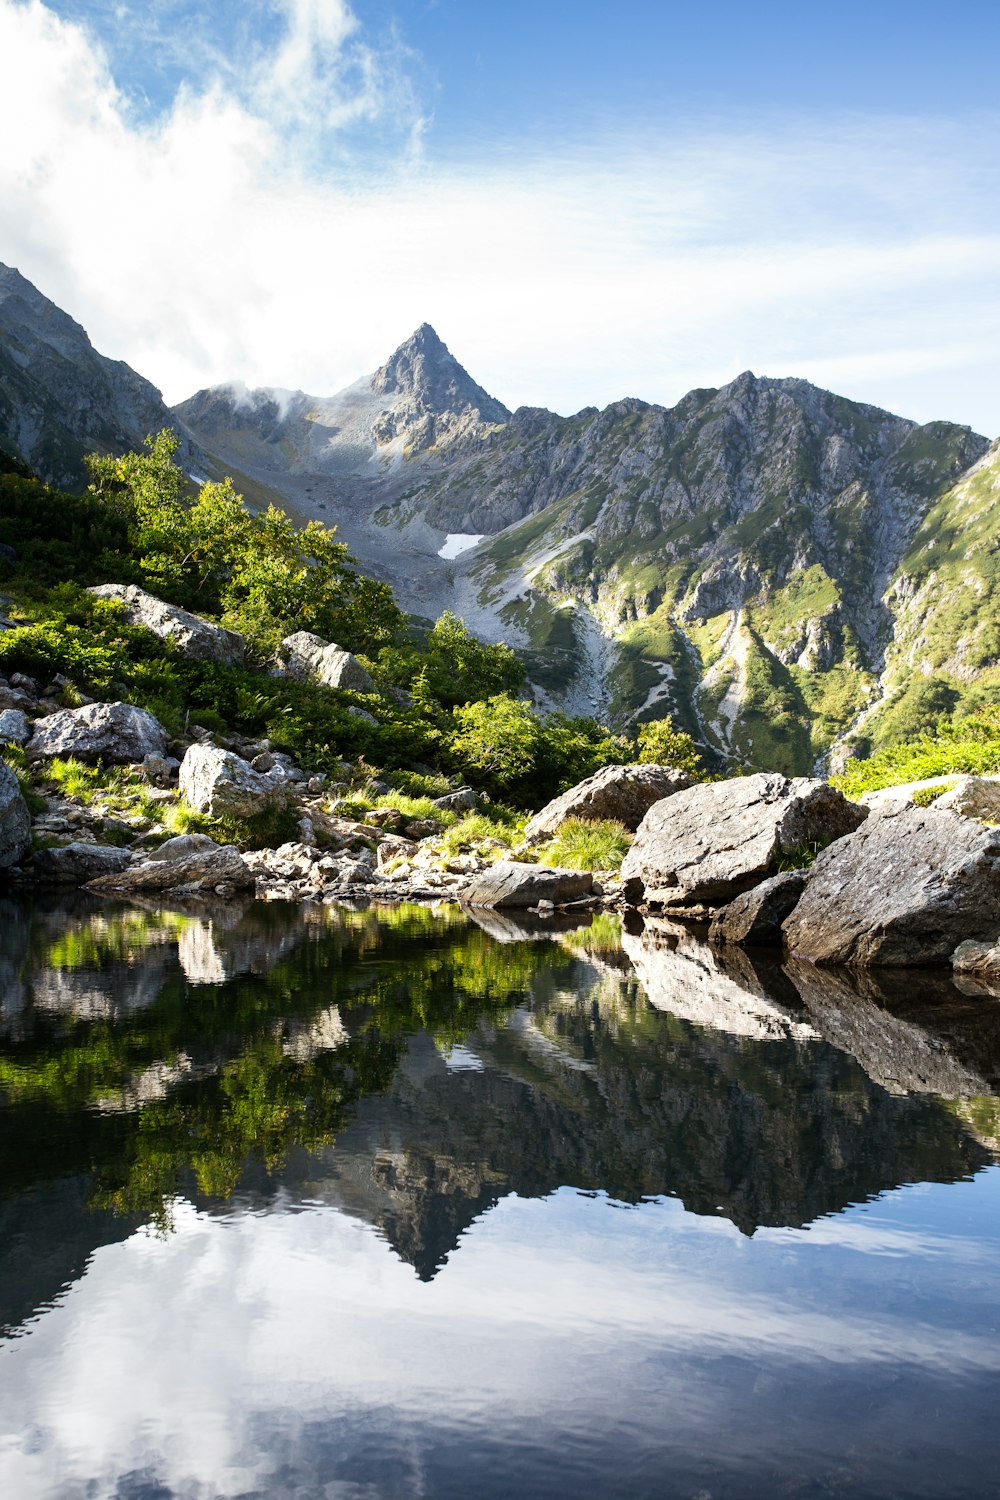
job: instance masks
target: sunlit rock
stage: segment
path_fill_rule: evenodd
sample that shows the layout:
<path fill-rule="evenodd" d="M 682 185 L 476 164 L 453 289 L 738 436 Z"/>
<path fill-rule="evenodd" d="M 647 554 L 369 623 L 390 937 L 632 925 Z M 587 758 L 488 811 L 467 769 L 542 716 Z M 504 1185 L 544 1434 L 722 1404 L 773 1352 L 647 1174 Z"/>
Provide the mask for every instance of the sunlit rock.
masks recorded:
<path fill-rule="evenodd" d="M 959 943 L 968 938 L 995 938 L 1000 931 L 1000 830 L 986 828 L 973 819 L 934 806 L 873 814 L 859 831 L 822 852 L 813 864 L 802 896 L 783 927 L 791 951 L 816 963 L 913 966 L 948 962 Z"/>
<path fill-rule="evenodd" d="M 620 871 L 627 898 L 666 907 L 714 909 L 776 872 L 780 857 L 840 838 L 854 831 L 867 816 L 866 810 L 850 802 L 826 782 L 806 777 L 790 779 L 779 773 L 760 774 L 692 787 L 654 805 L 645 815 Z"/>
<path fill-rule="evenodd" d="M 88 592 L 98 598 L 120 601 L 125 607 L 125 619 L 131 625 L 144 628 L 156 636 L 173 644 L 183 656 L 196 661 L 209 661 L 228 666 L 243 665 L 245 642 L 242 636 L 178 607 L 168 604 L 134 585 L 108 584 L 90 588 Z"/>
<path fill-rule="evenodd" d="M 27 751 L 33 757 L 74 757 L 89 763 L 127 763 L 140 762 L 150 755 L 163 756 L 167 743 L 167 732 L 151 713 L 126 702 L 88 704 L 75 709 L 62 710 L 36 720 Z"/>
<path fill-rule="evenodd" d="M 688 773 L 671 767 L 654 764 L 608 765 L 551 801 L 530 819 L 525 828 L 524 839 L 527 844 L 539 843 L 553 837 L 566 819 L 617 820 L 631 831 L 636 830 L 653 804 L 691 786 L 692 778 Z"/>

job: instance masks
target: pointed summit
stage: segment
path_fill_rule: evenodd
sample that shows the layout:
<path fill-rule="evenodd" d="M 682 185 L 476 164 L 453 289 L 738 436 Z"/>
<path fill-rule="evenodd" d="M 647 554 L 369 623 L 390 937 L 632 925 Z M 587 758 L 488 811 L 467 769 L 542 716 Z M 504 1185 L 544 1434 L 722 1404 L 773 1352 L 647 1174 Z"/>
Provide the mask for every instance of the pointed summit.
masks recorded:
<path fill-rule="evenodd" d="M 430 324 L 425 322 L 404 342 L 372 377 L 371 388 L 376 395 L 403 397 L 407 405 L 435 416 L 444 415 L 458 416 L 475 411 L 485 423 L 506 423 L 511 415 L 508 409 L 479 386 L 455 358 Z"/>

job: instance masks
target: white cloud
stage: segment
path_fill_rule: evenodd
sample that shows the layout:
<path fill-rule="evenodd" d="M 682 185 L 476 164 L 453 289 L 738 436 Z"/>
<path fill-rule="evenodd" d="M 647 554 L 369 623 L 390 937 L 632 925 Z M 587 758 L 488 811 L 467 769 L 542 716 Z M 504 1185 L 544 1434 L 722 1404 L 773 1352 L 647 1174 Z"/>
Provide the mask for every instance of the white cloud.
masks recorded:
<path fill-rule="evenodd" d="M 86 325 L 98 349 L 131 362 L 176 401 L 203 385 L 231 379 L 330 393 L 378 364 L 421 320 L 431 321 L 478 380 L 507 402 L 547 404 L 564 411 L 630 394 L 671 402 L 692 385 L 719 385 L 743 369 L 805 376 L 924 419 L 940 415 L 999 430 L 1000 211 L 990 191 L 996 120 L 968 125 L 859 120 L 738 136 L 719 130 L 680 141 L 621 137 L 501 151 L 461 167 L 437 168 L 419 154 L 426 124 L 394 39 L 366 40 L 343 0 L 280 0 L 285 29 L 243 76 L 210 69 L 202 92 L 182 87 L 171 109 L 152 123 L 138 122 L 95 43 L 77 26 L 57 21 L 39 0 L 0 0 L 0 52 L 8 62 L 1 101 L 0 254 Z M 355 145 L 367 129 L 378 148 L 379 172 Z"/>

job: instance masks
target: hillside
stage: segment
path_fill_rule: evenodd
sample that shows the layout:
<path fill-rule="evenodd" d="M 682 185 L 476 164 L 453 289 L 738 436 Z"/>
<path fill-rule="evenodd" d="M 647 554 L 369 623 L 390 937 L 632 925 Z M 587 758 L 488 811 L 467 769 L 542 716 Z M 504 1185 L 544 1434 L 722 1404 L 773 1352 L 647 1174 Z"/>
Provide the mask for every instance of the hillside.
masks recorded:
<path fill-rule="evenodd" d="M 51 484 L 79 488 L 87 481 L 82 457 L 92 451 L 118 453 L 141 446 L 146 434 L 173 422 L 158 389 L 123 362 L 109 359 L 96 351 L 84 329 L 42 294 L 15 269 L 0 264 L 0 446 L 17 454 Z"/>
<path fill-rule="evenodd" d="M 692 391 L 670 409 L 631 398 L 565 418 L 535 407 L 510 412 L 471 377 L 426 323 L 373 372 L 334 396 L 228 386 L 203 390 L 167 413 L 154 388 L 127 367 L 98 355 L 83 330 L 14 271 L 0 272 L 0 444 L 20 453 L 48 481 L 79 486 L 83 451 L 135 448 L 147 431 L 172 421 L 186 467 L 217 477 L 230 472 L 253 505 L 276 500 L 296 519 L 334 524 L 365 572 L 392 584 L 406 610 L 431 620 L 450 608 L 486 640 L 506 640 L 524 655 L 541 706 L 594 714 L 622 728 L 669 713 L 700 740 L 717 763 L 802 771 L 912 733 L 944 712 L 993 694 L 1000 683 L 1000 620 L 992 548 L 1000 521 L 1000 450 L 967 428 L 941 421 L 922 425 L 795 380 L 743 375 L 719 388 Z"/>

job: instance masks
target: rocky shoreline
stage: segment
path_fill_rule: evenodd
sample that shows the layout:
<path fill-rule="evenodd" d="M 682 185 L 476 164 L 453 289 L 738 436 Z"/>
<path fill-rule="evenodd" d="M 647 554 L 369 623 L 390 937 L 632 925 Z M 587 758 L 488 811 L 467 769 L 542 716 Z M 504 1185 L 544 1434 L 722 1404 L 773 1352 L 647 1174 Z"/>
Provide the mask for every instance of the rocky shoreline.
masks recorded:
<path fill-rule="evenodd" d="M 684 922 L 707 922 L 712 943 L 783 945 L 795 960 L 859 968 L 947 965 L 988 982 L 1000 978 L 1000 796 L 993 779 L 964 777 L 926 806 L 899 787 L 869 806 L 849 801 L 825 780 L 768 773 L 699 783 L 677 768 L 645 764 L 608 766 L 552 801 L 529 820 L 517 849 L 489 837 L 466 843 L 445 838 L 447 822 L 481 804 L 473 788 L 456 787 L 431 803 L 431 816 L 416 817 L 393 805 L 389 787 L 343 761 L 339 781 L 298 766 L 266 740 L 214 737 L 204 729 L 173 739 L 151 713 L 126 702 L 84 702 L 61 708 L 66 682 L 45 687 L 19 674 L 0 680 L 0 739 L 11 748 L 0 766 L 0 872 L 10 884 L 84 889 L 109 897 L 179 901 L 252 895 L 269 901 L 453 901 L 475 908 L 529 910 L 542 915 L 611 907 Z M 620 869 L 593 873 L 539 862 L 548 844 L 568 820 L 614 820 L 634 837 Z M 55 762 L 106 771 L 117 766 L 137 805 L 113 811 L 106 795 L 89 798 L 51 780 Z M 286 670 L 353 671 L 349 655 L 312 638 L 286 643 Z M 227 825 L 270 830 L 265 836 L 234 841 L 201 831 L 170 832 L 186 816 L 223 830 Z M 350 811 L 360 776 L 381 800 L 360 819 Z M 194 630 L 167 608 L 160 628 Z M 219 650 L 235 650 L 231 632 L 220 632 Z M 213 649 L 201 629 L 196 649 Z"/>

